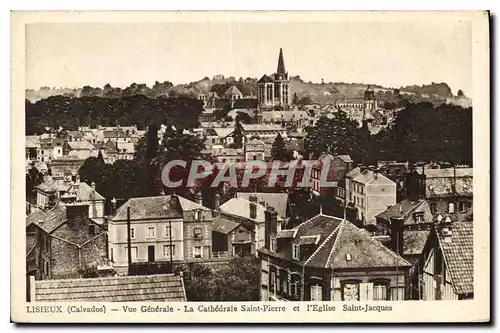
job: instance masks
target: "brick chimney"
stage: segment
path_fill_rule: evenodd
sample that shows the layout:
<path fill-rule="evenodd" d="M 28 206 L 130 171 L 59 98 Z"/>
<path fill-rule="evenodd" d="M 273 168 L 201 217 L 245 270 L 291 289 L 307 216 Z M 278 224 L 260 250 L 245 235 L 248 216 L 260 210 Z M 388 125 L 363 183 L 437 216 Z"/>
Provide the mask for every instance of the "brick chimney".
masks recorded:
<path fill-rule="evenodd" d="M 257 215 L 257 196 L 253 194 L 252 193 L 249 197 L 249 201 L 250 201 L 249 205 L 250 217 L 252 219 L 256 219 Z"/>
<path fill-rule="evenodd" d="M 214 197 L 214 209 L 217 210 L 219 209 L 220 205 L 220 197 L 219 193 L 216 193 Z"/>
<path fill-rule="evenodd" d="M 400 255 L 402 255 L 404 251 L 404 240 L 403 236 L 404 228 L 404 219 L 401 217 L 392 217 L 391 220 L 391 226 L 390 224 L 391 232 L 391 249 L 395 252 Z"/>
<path fill-rule="evenodd" d="M 274 208 L 270 206 L 268 206 L 265 212 L 265 248 L 270 249 L 270 237 L 276 237 L 277 231 L 277 219 L 278 215 Z"/>
<path fill-rule="evenodd" d="M 200 205 L 202 205 L 202 195 L 201 191 L 197 191 L 195 195 L 195 202 Z"/>

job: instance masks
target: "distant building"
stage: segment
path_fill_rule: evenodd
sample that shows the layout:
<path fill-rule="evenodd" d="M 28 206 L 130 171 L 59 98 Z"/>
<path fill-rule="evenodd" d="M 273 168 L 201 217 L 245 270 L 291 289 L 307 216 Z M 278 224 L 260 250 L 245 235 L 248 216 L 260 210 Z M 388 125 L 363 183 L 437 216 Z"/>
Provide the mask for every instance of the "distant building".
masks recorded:
<path fill-rule="evenodd" d="M 396 205 L 396 185 L 394 182 L 383 175 L 376 169 L 367 168 L 363 166 L 354 169 L 347 173 L 345 182 L 346 190 L 346 196 L 348 204 L 358 209 L 358 219 L 363 227 L 369 224 L 375 225 L 376 221 L 375 217 L 380 213 L 386 210 L 388 206 Z"/>
<path fill-rule="evenodd" d="M 224 98 L 232 103 L 233 103 L 237 100 L 243 98 L 243 94 L 241 92 L 235 85 L 231 85 L 224 93 L 223 96 Z"/>
<path fill-rule="evenodd" d="M 288 77 L 288 73 L 285 68 L 283 53 L 282 49 L 280 48 L 277 70 L 275 74 L 269 75 L 263 75 L 257 83 L 257 96 L 259 105 L 259 109 L 264 110 L 285 109 L 289 109 L 291 105 L 291 101 L 290 82 Z"/>
<path fill-rule="evenodd" d="M 245 161 L 249 161 L 256 160 L 265 161 L 265 143 L 262 141 L 257 139 L 253 139 L 244 143 L 244 149 L 243 153 L 244 155 Z"/>

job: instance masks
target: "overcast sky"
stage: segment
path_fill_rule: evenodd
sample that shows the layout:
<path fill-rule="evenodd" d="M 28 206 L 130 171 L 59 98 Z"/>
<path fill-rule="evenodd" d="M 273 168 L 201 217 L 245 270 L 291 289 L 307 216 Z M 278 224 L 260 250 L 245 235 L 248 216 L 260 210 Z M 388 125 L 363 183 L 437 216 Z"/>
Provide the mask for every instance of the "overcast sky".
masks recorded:
<path fill-rule="evenodd" d="M 69 23 L 31 24 L 26 27 L 26 44 L 27 88 L 37 89 L 42 86 L 61 87 L 102 86 L 107 83 L 124 88 L 133 82 L 151 85 L 156 81 L 170 81 L 176 84 L 189 82 L 219 74 L 238 77 L 258 77 L 275 72 L 279 48 L 283 48 L 286 68 L 290 75 L 299 75 L 306 81 L 321 82 L 322 77 L 326 82 L 350 82 L 379 84 L 390 87 L 437 82 L 447 82 L 455 95 L 458 89 L 463 89 L 466 95 L 472 96 L 471 27 L 470 22 L 445 20 L 441 22 L 430 21 L 368 22 L 321 22 L 239 23 L 234 21 L 229 22 L 203 23 Z"/>

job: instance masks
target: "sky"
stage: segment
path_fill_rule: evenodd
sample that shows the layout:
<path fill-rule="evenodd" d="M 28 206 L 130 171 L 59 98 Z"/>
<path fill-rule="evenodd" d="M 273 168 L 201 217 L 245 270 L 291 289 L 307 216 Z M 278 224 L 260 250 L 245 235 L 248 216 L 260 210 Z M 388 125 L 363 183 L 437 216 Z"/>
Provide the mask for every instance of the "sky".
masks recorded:
<path fill-rule="evenodd" d="M 270 74 L 276 71 L 279 48 L 283 48 L 286 69 L 291 76 L 299 75 L 304 81 L 321 82 L 351 82 L 382 85 L 388 87 L 429 84 L 433 82 L 447 82 L 455 95 L 460 88 L 467 96 L 472 96 L 471 22 L 454 20 L 370 22 L 362 21 L 336 22 L 240 22 L 234 20 L 225 22 L 111 23 L 39 23 L 26 25 L 26 84 L 28 89 L 37 89 L 42 86 L 61 87 L 103 86 L 107 83 L 124 88 L 132 83 L 145 83 L 150 86 L 156 81 L 170 81 L 175 84 L 192 82 L 207 76 L 211 78 L 218 73 L 226 76 L 259 78 L 264 74 Z"/>

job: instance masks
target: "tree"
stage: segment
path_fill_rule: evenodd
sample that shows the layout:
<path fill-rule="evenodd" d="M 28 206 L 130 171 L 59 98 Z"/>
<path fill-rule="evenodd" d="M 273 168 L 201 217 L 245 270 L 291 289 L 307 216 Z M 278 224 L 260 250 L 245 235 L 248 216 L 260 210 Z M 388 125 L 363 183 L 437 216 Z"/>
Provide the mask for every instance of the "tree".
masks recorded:
<path fill-rule="evenodd" d="M 271 154 L 274 160 L 286 161 L 287 157 L 287 151 L 285 145 L 285 143 L 283 138 L 279 133 L 276 137 L 271 150 Z"/>
<path fill-rule="evenodd" d="M 235 128 L 233 134 L 235 148 L 240 149 L 238 148 L 242 148 L 243 144 L 243 140 L 244 136 L 243 132 L 243 128 L 238 118 L 235 121 Z"/>
<path fill-rule="evenodd" d="M 35 198 L 35 187 L 40 184 L 44 182 L 44 177 L 42 173 L 34 166 L 34 163 L 32 163 L 31 167 L 26 174 L 26 196 L 28 200 L 29 201 L 30 201 Z"/>
<path fill-rule="evenodd" d="M 252 119 L 247 113 L 243 112 L 238 112 L 235 118 L 235 122 L 236 120 L 238 121 L 245 124 L 250 124 L 252 123 Z"/>
<path fill-rule="evenodd" d="M 245 257 L 236 257 L 230 261 L 225 265 L 213 270 L 200 264 L 193 264 L 185 279 L 186 292 L 188 301 L 258 301 L 260 298 L 260 289 L 259 284 L 255 282 L 260 280 L 260 260 L 252 256 Z"/>
<path fill-rule="evenodd" d="M 465 96 L 463 91 L 460 89 L 459 89 L 457 93 L 458 98 L 459 97 L 461 97 Z"/>

